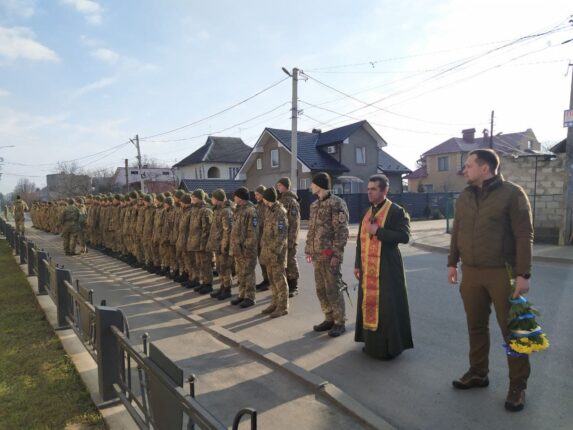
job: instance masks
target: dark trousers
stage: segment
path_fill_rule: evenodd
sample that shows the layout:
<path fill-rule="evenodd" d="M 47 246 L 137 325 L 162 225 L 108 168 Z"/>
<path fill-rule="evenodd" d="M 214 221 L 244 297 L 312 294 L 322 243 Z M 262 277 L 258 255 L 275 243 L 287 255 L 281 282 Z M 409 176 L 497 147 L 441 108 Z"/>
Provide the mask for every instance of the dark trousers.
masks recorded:
<path fill-rule="evenodd" d="M 492 302 L 495 310 L 497 321 L 505 340 L 509 334 L 508 325 L 508 317 L 510 306 L 508 299 L 510 294 L 510 281 L 506 268 L 477 268 L 462 265 L 462 279 L 460 290 L 466 314 L 468 327 L 470 348 L 469 359 L 471 368 L 482 374 L 487 374 L 489 367 L 489 351 L 490 347 L 489 320 Z M 525 389 L 530 372 L 529 357 L 508 357 L 510 386 Z M 499 345 L 499 352 L 504 351 Z"/>

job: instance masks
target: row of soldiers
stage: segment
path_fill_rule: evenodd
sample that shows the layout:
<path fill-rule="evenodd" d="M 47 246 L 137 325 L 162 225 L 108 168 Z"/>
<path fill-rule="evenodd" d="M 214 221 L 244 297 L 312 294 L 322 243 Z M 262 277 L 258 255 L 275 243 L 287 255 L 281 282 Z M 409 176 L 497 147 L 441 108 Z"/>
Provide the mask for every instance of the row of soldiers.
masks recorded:
<path fill-rule="evenodd" d="M 288 313 L 288 297 L 297 294 L 299 273 L 296 258 L 297 241 L 300 222 L 300 206 L 296 194 L 290 191 L 290 178 L 281 178 L 275 187 L 259 186 L 255 191 L 256 205 L 251 202 L 248 189 L 240 187 L 233 194 L 233 201 L 228 200 L 225 192 L 221 189 L 214 191 L 210 197 L 201 188 L 189 193 L 177 189 L 174 193 L 146 194 L 133 191 L 127 195 L 108 195 L 88 196 L 54 202 L 34 204 L 31 211 L 33 226 L 63 236 L 65 254 L 74 256 L 77 243 L 82 252 L 87 252 L 86 244 L 126 261 L 135 267 L 142 267 L 150 272 L 169 277 L 186 287 L 221 300 L 231 297 L 232 275 L 235 271 L 238 278 L 239 293 L 230 303 L 245 308 L 255 304 L 255 291 L 272 288 L 273 303 L 262 312 L 274 318 Z M 264 280 L 255 286 L 255 270 L 258 258 Z M 220 279 L 220 288 L 213 292 L 213 261 Z"/>

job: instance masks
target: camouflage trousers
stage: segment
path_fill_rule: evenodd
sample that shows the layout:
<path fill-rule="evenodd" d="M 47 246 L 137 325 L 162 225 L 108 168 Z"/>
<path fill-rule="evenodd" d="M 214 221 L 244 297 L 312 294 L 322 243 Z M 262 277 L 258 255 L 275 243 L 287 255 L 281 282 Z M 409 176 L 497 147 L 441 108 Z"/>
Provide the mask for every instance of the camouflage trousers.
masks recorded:
<path fill-rule="evenodd" d="M 159 242 L 150 242 L 150 245 L 148 249 L 148 253 L 150 257 L 150 261 L 152 262 L 154 266 L 161 266 L 161 246 Z"/>
<path fill-rule="evenodd" d="M 216 261 L 216 265 L 219 275 L 221 282 L 221 287 L 231 287 L 232 283 L 232 270 L 233 258 L 227 254 L 215 254 Z"/>
<path fill-rule="evenodd" d="M 200 257 L 198 251 L 188 251 L 185 253 L 186 257 L 186 266 L 190 280 L 200 282 Z"/>
<path fill-rule="evenodd" d="M 169 242 L 164 242 L 160 244 L 159 252 L 160 256 L 160 263 L 162 267 L 168 267 L 170 263 L 171 258 L 170 255 L 171 251 Z"/>
<path fill-rule="evenodd" d="M 22 220 L 21 220 L 19 219 L 15 221 L 15 229 L 17 233 L 24 235 L 25 233 L 25 227 L 23 218 Z"/>
<path fill-rule="evenodd" d="M 299 280 L 299 272 L 298 263 L 296 259 L 297 249 L 297 244 L 295 244 L 294 247 L 289 247 L 287 251 L 287 257 L 286 278 L 289 280 Z"/>
<path fill-rule="evenodd" d="M 273 263 L 265 266 L 268 274 L 272 295 L 271 305 L 275 306 L 279 310 L 288 310 L 288 291 L 287 280 L 285 274 L 285 269 L 284 264 L 277 263 Z"/>
<path fill-rule="evenodd" d="M 212 285 L 213 281 L 212 252 L 200 251 L 199 254 L 199 271 L 200 275 L 201 283 L 205 285 Z"/>
<path fill-rule="evenodd" d="M 330 267 L 330 261 L 318 258 L 313 260 L 315 278 L 316 292 L 326 321 L 334 321 L 335 324 L 344 324 L 345 320 L 345 306 L 343 292 L 339 290 L 338 279 L 341 276 L 340 271 L 340 267 L 334 269 Z"/>
<path fill-rule="evenodd" d="M 253 253 L 253 255 L 239 255 L 235 256 L 235 261 L 239 284 L 239 297 L 255 300 L 255 287 L 256 283 L 255 278 L 255 269 L 257 261 L 257 256 Z"/>
<path fill-rule="evenodd" d="M 64 227 L 62 230 L 63 246 L 65 254 L 70 253 L 75 253 L 75 236 L 77 233 L 77 231 L 73 229 Z"/>

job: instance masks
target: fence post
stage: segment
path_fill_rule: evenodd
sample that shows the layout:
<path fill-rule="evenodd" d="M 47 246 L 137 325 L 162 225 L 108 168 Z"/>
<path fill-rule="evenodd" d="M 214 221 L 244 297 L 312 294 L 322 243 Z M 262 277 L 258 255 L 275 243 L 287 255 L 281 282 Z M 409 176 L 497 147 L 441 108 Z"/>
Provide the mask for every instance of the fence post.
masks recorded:
<path fill-rule="evenodd" d="M 20 265 L 28 264 L 27 263 L 27 242 L 25 236 L 21 235 L 20 237 L 19 235 L 19 243 L 18 243 L 20 258 Z"/>
<path fill-rule="evenodd" d="M 55 302 L 57 309 L 57 314 L 58 326 L 60 329 L 69 327 L 65 318 L 69 307 L 69 295 L 65 286 L 64 281 L 72 282 L 71 271 L 56 267 L 55 271 L 56 279 L 56 287 L 54 292 L 55 296 Z"/>
<path fill-rule="evenodd" d="M 36 252 L 36 262 L 38 274 L 38 294 L 42 295 L 47 294 L 46 285 L 48 281 L 48 271 L 46 265 L 44 264 L 44 260 L 48 261 L 48 254 L 44 250 Z"/>
<path fill-rule="evenodd" d="M 28 276 L 32 276 L 35 275 L 34 268 L 35 262 L 36 264 L 36 260 L 34 257 L 34 250 L 35 246 L 33 242 L 29 241 L 27 243 L 27 254 L 28 272 Z"/>
<path fill-rule="evenodd" d="M 96 343 L 99 392 L 104 402 L 114 399 L 118 396 L 113 388 L 113 383 L 119 383 L 120 379 L 120 363 L 122 359 L 119 344 L 113 333 L 111 331 L 111 327 L 114 326 L 123 331 L 124 323 L 123 315 L 119 309 L 105 306 L 96 306 Z"/>
<path fill-rule="evenodd" d="M 14 231 L 13 229 L 13 240 L 12 247 L 15 253 L 15 255 L 19 255 L 20 253 L 20 248 L 19 244 L 20 238 L 20 234 Z"/>

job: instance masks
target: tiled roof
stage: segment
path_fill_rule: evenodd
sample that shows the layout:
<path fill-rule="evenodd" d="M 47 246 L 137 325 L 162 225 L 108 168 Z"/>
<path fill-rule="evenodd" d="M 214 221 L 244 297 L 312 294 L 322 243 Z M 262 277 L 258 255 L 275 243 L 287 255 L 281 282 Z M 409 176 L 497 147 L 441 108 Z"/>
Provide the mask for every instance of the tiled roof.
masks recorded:
<path fill-rule="evenodd" d="M 406 179 L 415 179 L 426 178 L 428 175 L 426 166 L 422 166 L 404 177 Z"/>
<path fill-rule="evenodd" d="M 411 173 L 411 170 L 398 161 L 383 150 L 379 150 L 378 159 L 378 168 L 384 172 L 393 173 Z"/>
<path fill-rule="evenodd" d="M 209 136 L 205 144 L 194 152 L 173 166 L 174 167 L 182 167 L 188 165 L 206 162 L 243 163 L 249 155 L 251 148 L 243 142 L 241 138 L 231 137 L 227 137 Z"/>
<path fill-rule="evenodd" d="M 211 193 L 215 190 L 220 188 L 224 190 L 227 194 L 231 194 L 238 188 L 245 185 L 245 181 L 226 180 L 216 179 L 185 179 L 181 181 L 179 188 L 183 189 L 188 192 L 191 192 L 199 188 L 203 189 L 206 193 Z"/>
<path fill-rule="evenodd" d="M 489 148 L 490 142 L 490 138 L 479 137 L 475 139 L 473 143 L 466 142 L 461 138 L 453 137 L 425 152 L 422 157 L 433 155 L 443 154 L 457 152 L 468 152 L 475 149 Z M 537 142 L 537 139 L 531 128 L 523 132 L 512 133 L 497 135 L 493 136 L 493 148 L 502 155 L 511 154 L 524 151 L 524 149 L 520 149 L 520 144 L 529 140 Z"/>
<path fill-rule="evenodd" d="M 323 152 L 316 147 L 320 135 L 319 133 L 297 132 L 297 157 L 307 166 L 314 171 L 318 171 L 323 170 L 341 172 L 350 171 L 347 167 L 339 163 L 332 157 Z M 291 148 L 291 131 L 286 130 L 266 128 L 266 130 L 282 144 L 290 150 Z"/>
<path fill-rule="evenodd" d="M 364 120 L 359 122 L 351 124 L 324 132 L 319 134 L 318 140 L 316 144 L 317 147 L 325 146 L 333 144 L 342 142 L 365 124 L 367 122 Z"/>

